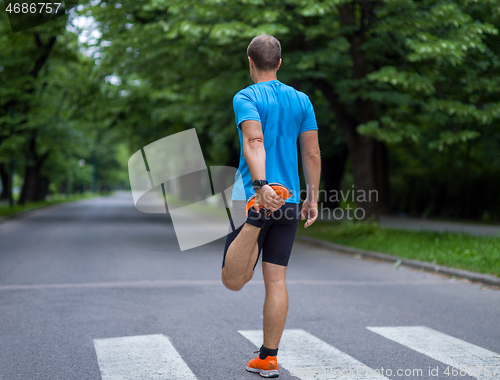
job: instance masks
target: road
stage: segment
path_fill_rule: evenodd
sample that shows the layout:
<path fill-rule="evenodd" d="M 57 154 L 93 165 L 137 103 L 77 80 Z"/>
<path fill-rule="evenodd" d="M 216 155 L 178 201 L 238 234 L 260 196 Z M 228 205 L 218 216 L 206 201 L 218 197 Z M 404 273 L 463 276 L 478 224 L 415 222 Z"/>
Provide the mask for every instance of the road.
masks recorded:
<path fill-rule="evenodd" d="M 134 207 L 130 193 L 118 193 L 113 196 L 60 205 L 0 224 L 0 380 L 84 380 L 153 379 L 157 380 L 208 379 L 259 379 L 259 375 L 245 372 L 246 361 L 254 357 L 262 324 L 263 283 L 259 263 L 254 278 L 239 292 L 230 292 L 219 282 L 223 239 L 181 253 L 169 215 L 139 213 Z M 288 268 L 289 316 L 279 355 L 282 366 L 280 379 L 499 379 L 500 351 L 500 291 L 469 283 L 406 268 L 395 269 L 389 263 L 357 259 L 352 256 L 296 243 Z M 453 366 L 467 367 L 471 376 L 453 376 Z"/>

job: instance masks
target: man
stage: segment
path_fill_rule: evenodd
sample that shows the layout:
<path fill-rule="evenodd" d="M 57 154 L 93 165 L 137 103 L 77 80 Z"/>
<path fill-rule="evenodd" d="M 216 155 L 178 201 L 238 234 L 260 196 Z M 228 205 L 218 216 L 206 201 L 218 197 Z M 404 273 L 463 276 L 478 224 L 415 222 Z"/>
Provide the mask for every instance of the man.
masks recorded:
<path fill-rule="evenodd" d="M 234 95 L 233 104 L 240 141 L 241 153 L 239 168 L 244 187 L 244 194 L 233 193 L 233 214 L 247 210 L 246 222 L 227 237 L 222 268 L 222 281 L 228 289 L 238 291 L 252 278 L 257 261 L 262 250 L 262 267 L 266 293 L 263 314 L 263 325 L 264 341 L 258 356 L 247 364 L 247 370 L 258 373 L 264 377 L 278 377 L 277 350 L 284 329 L 288 308 L 288 298 L 285 280 L 287 267 L 300 215 L 303 220 L 307 218 L 306 229 L 317 219 L 317 200 L 320 175 L 320 155 L 316 120 L 312 104 L 306 95 L 277 80 L 277 71 L 281 64 L 281 46 L 277 39 L 268 35 L 259 35 L 252 40 L 247 49 L 251 78 L 255 83 Z M 307 188 L 307 196 L 299 213 L 300 185 L 298 173 L 297 140 L 299 140 L 303 166 Z"/>

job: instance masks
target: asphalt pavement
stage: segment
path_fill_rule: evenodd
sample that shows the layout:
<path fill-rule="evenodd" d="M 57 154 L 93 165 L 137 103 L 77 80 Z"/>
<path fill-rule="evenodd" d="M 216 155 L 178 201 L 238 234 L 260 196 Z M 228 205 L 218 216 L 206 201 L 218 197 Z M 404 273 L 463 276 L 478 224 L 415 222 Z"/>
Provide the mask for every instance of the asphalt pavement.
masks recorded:
<path fill-rule="evenodd" d="M 259 375 L 245 372 L 246 362 L 255 356 L 262 323 L 263 286 L 260 262 L 252 280 L 239 292 L 228 291 L 219 280 L 224 239 L 181 253 L 171 220 L 167 214 L 143 214 L 135 209 L 130 193 L 118 193 L 111 196 L 51 207 L 0 223 L 0 380 L 85 380 L 151 379 L 160 380 L 205 379 L 259 379 Z M 296 242 L 288 268 L 289 312 L 284 338 L 278 357 L 282 365 L 280 379 L 500 379 L 500 291 L 480 285 L 403 267 L 395 268 L 389 263 L 364 259 Z M 453 370 L 463 366 L 471 376 Z"/>

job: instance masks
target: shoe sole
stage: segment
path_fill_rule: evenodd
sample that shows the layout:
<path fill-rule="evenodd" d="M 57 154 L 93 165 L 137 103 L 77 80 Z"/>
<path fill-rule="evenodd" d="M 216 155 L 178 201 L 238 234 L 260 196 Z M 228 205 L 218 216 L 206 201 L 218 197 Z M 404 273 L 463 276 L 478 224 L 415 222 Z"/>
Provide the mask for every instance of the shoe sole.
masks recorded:
<path fill-rule="evenodd" d="M 289 199 L 293 194 L 292 191 L 285 186 L 279 183 L 272 183 L 268 184 L 277 194 L 279 196 L 285 200 Z M 247 200 L 246 211 L 247 215 L 251 207 L 255 204 L 255 200 L 256 194 L 254 194 Z M 264 207 L 260 206 L 261 210 Z M 269 211 L 268 216 L 271 215 Z"/>
<path fill-rule="evenodd" d="M 253 373 L 259 373 L 261 377 L 270 378 L 278 377 L 279 375 L 279 371 L 277 370 L 268 370 L 258 369 L 246 366 L 246 370 Z"/>

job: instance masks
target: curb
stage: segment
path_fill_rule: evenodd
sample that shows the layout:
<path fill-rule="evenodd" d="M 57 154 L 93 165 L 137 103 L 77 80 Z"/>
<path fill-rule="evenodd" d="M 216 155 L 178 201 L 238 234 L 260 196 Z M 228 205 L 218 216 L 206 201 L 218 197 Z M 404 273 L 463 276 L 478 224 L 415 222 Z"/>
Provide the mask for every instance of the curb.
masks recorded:
<path fill-rule="evenodd" d="M 323 240 L 302 236 L 297 236 L 296 239 L 300 242 L 306 243 L 319 246 L 340 252 L 358 255 L 362 258 L 363 256 L 396 263 L 407 266 L 428 271 L 466 279 L 472 281 L 494 286 L 500 286 L 500 279 L 494 276 L 453 268 L 438 265 L 422 261 L 408 259 L 383 253 L 363 250 L 329 242 Z"/>

